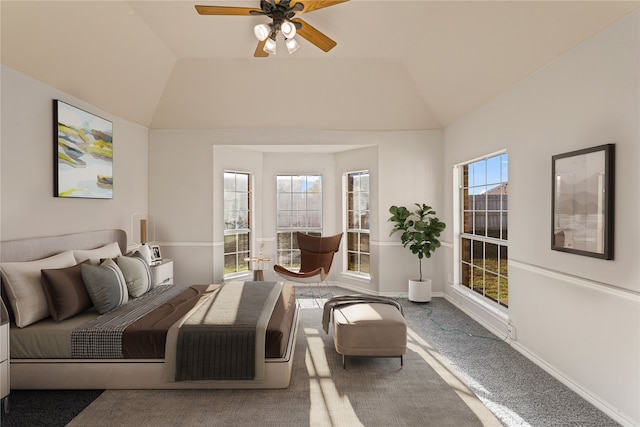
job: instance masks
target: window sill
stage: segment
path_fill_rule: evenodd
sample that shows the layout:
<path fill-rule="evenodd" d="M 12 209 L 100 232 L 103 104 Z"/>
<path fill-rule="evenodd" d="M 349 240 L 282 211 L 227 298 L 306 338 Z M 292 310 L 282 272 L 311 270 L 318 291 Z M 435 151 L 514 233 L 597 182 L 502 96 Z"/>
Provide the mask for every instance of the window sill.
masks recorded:
<path fill-rule="evenodd" d="M 369 275 L 355 273 L 349 272 L 343 272 L 342 271 L 341 276 L 347 279 L 350 279 L 366 283 L 371 283 L 371 276 Z"/>
<path fill-rule="evenodd" d="M 508 309 L 478 294 L 474 291 L 460 284 L 456 284 L 451 287 L 459 294 L 460 294 L 475 305 L 501 320 L 507 322 L 509 318 L 509 314 Z"/>
<path fill-rule="evenodd" d="M 251 278 L 252 272 L 250 271 L 246 271 L 248 272 L 242 272 L 224 276 L 223 278 L 223 282 L 227 281 L 232 281 L 240 279 L 247 279 Z"/>

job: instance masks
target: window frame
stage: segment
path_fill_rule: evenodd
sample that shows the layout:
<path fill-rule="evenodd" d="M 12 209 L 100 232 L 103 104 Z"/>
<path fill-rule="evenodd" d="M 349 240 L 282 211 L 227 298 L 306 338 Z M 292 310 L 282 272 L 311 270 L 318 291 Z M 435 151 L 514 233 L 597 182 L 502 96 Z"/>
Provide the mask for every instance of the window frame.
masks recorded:
<path fill-rule="evenodd" d="M 249 263 L 243 259 L 250 256 L 253 245 L 254 218 L 253 211 L 253 199 L 254 175 L 248 172 L 233 170 L 224 170 L 223 175 L 223 276 L 224 279 L 229 279 L 244 276 L 250 273 Z M 226 178 L 227 174 L 244 175 L 247 177 L 247 208 L 246 212 L 247 218 L 246 223 L 246 227 L 228 229 L 226 226 L 227 218 L 227 199 Z M 235 271 L 227 273 L 227 256 L 235 255 Z M 233 236 L 235 241 L 235 250 L 227 253 L 227 240 L 229 236 Z M 246 250 L 240 250 L 239 246 L 240 242 L 240 236 L 246 236 Z M 237 191 L 237 186 L 233 193 L 244 193 L 244 191 Z"/>
<path fill-rule="evenodd" d="M 343 180 L 342 184 L 343 190 L 343 230 L 345 237 L 345 249 L 343 252 L 343 272 L 344 274 L 370 280 L 371 276 L 371 242 L 370 237 L 371 221 L 371 172 L 367 169 L 362 170 L 352 171 L 343 173 Z M 365 174 L 368 176 L 367 197 L 367 206 L 365 210 L 360 207 L 351 206 L 351 200 L 355 201 L 355 197 L 350 197 L 350 193 L 356 193 L 350 189 L 350 177 L 356 175 L 361 176 Z M 350 218 L 352 212 L 367 212 L 367 228 L 362 228 L 362 222 L 358 221 L 360 227 L 352 228 Z M 357 258 L 356 264 L 358 268 L 357 270 L 352 270 L 350 260 L 353 255 Z M 362 259 L 364 255 L 368 258 L 368 271 L 363 271 L 363 264 Z M 356 248 L 352 248 L 351 238 L 355 234 L 357 241 L 355 242 Z M 367 243 L 365 244 L 368 251 L 363 249 L 363 236 L 366 236 Z M 362 190 L 357 193 L 364 193 Z"/>
<path fill-rule="evenodd" d="M 509 161 L 507 150 L 503 150 L 457 164 L 453 169 L 454 187 L 454 204 L 453 208 L 454 216 L 454 287 L 487 307 L 504 311 L 508 310 L 508 197 L 508 165 Z M 485 188 L 485 193 L 477 193 L 486 195 L 484 209 L 465 208 L 465 195 L 472 195 L 474 191 L 465 194 L 465 185 L 464 171 L 466 166 L 483 162 L 487 165 L 488 161 L 497 158 L 500 163 L 506 159 L 506 166 L 500 165 L 500 177 L 497 183 L 487 179 L 488 172 L 485 167 L 485 181 L 479 185 L 469 184 L 466 188 Z M 482 272 L 482 293 L 473 288 L 472 275 L 468 287 L 463 281 L 465 268 L 469 268 L 471 272 Z M 491 214 L 497 214 L 499 221 L 499 236 L 489 235 L 488 219 Z M 489 209 L 489 191 L 500 188 L 500 202 L 499 209 Z M 487 294 L 487 272 L 489 277 L 497 277 L 497 295 L 495 299 Z M 487 267 L 486 258 L 487 248 L 495 249 L 498 255 L 496 268 Z M 475 222 L 477 217 L 483 218 L 485 222 L 484 234 L 475 234 L 478 229 Z M 471 230 L 465 230 L 465 220 L 470 218 L 464 213 L 471 213 Z M 474 258 L 475 250 L 482 246 L 482 256 Z M 482 268 L 474 264 L 475 259 L 482 259 Z M 465 246 L 469 246 L 469 257 L 465 256 Z M 507 290 L 501 289 L 503 284 L 502 278 Z M 502 175 L 506 171 L 506 181 Z M 465 245 L 466 240 L 469 244 Z"/>
<path fill-rule="evenodd" d="M 324 218 L 324 176 L 320 173 L 278 173 L 275 178 L 276 180 L 275 202 L 276 212 L 276 263 L 294 271 L 298 270 L 300 266 L 300 253 L 295 236 L 298 231 L 317 236 L 322 236 L 323 232 Z M 320 219 L 320 226 L 308 226 L 308 216 L 304 215 L 307 219 L 306 226 L 295 226 L 291 224 L 287 227 L 280 227 L 280 213 L 285 211 L 294 212 L 303 212 L 307 214 L 311 212 L 319 213 Z M 290 209 L 279 209 L 280 205 L 280 194 L 291 194 L 292 196 L 296 194 L 304 194 L 305 204 L 305 209 L 293 209 L 292 205 Z M 297 191 L 293 191 L 294 184 L 293 179 L 303 177 L 307 184 L 310 178 L 319 180 L 321 188 L 319 192 Z M 308 193 L 319 194 L 320 197 L 319 209 L 308 209 Z M 291 178 L 291 191 L 280 191 L 280 187 L 278 182 L 279 178 Z M 288 247 L 281 247 L 281 239 L 283 234 L 288 234 Z M 289 254 L 284 255 L 285 251 Z"/>

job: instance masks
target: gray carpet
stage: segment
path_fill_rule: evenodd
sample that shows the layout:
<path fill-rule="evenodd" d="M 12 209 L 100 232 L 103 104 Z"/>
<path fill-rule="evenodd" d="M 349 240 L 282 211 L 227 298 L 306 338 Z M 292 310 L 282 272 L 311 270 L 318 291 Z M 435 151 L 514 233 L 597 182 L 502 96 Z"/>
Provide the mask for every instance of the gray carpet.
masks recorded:
<path fill-rule="evenodd" d="M 321 302 L 310 298 L 319 288 L 301 289 L 302 306 L 295 360 L 290 387 L 283 390 L 121 390 L 107 390 L 70 423 L 69 427 L 88 426 L 94 427 L 130 425 L 143 426 L 354 426 L 496 426 L 501 425 L 480 401 L 458 379 L 448 364 L 423 337 L 412 331 L 409 335 L 409 351 L 405 357 L 405 366 L 401 370 L 399 358 L 349 358 L 347 369 L 342 369 L 341 358 L 333 348 L 332 336 L 324 333 L 321 327 Z"/>
<path fill-rule="evenodd" d="M 413 303 L 401 298 L 409 324 L 424 335 L 439 353 L 446 357 L 464 381 L 505 426 L 524 427 L 556 427 L 560 426 L 601 427 L 620 426 L 616 422 L 554 378 L 503 341 L 502 337 L 495 336 L 443 298 L 434 298 L 430 303 Z"/>

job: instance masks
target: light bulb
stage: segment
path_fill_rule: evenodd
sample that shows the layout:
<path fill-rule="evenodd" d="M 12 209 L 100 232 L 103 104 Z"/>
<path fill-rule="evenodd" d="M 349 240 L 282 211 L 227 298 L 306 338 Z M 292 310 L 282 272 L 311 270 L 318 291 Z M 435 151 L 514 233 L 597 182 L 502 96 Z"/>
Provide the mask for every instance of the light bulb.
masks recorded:
<path fill-rule="evenodd" d="M 285 38 L 289 39 L 294 37 L 296 33 L 296 28 L 294 24 L 292 22 L 288 21 L 284 21 L 281 25 L 280 29 Z"/>
<path fill-rule="evenodd" d="M 285 42 L 289 54 L 295 53 L 294 52 L 299 49 L 300 45 L 299 44 L 295 38 L 287 38 Z"/>
<path fill-rule="evenodd" d="M 274 55 L 276 54 L 276 42 L 273 38 L 268 38 L 263 48 L 264 52 Z"/>
<path fill-rule="evenodd" d="M 266 40 L 269 35 L 271 31 L 270 27 L 266 24 L 259 24 L 254 27 L 254 34 L 256 38 L 260 41 L 262 41 Z"/>

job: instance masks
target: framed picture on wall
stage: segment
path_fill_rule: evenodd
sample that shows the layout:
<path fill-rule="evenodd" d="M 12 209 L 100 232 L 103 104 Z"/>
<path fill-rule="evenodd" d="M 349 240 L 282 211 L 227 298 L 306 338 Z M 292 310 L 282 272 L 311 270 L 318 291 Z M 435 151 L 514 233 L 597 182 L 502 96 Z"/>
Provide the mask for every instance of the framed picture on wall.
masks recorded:
<path fill-rule="evenodd" d="M 613 259 L 614 202 L 615 148 L 613 143 L 552 156 L 552 250 L 560 251 L 609 260 Z"/>
<path fill-rule="evenodd" d="M 59 100 L 53 100 L 54 132 L 54 197 L 113 199 L 113 127 L 112 122 L 63 102 Z"/>

